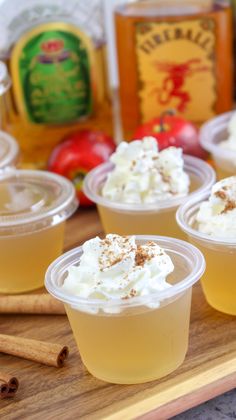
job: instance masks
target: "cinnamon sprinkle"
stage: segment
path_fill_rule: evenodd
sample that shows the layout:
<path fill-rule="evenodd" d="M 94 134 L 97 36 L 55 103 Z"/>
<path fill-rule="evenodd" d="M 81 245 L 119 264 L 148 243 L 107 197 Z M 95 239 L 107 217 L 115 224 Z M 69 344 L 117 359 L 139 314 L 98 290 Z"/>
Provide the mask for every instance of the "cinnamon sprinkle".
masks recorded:
<path fill-rule="evenodd" d="M 125 246 L 129 241 L 129 237 L 125 235 L 122 239 L 121 245 L 123 248 L 118 254 L 114 254 L 114 251 L 110 249 L 112 242 L 110 239 L 106 238 L 103 241 L 105 245 L 105 246 L 102 250 L 101 254 L 98 261 L 99 263 L 99 268 L 101 272 L 115 265 L 120 263 L 128 258 L 128 254 L 126 249 L 125 251 Z M 131 247 L 129 247 L 129 252 L 133 252 L 135 248 Z"/>
<path fill-rule="evenodd" d="M 223 211 L 220 213 L 223 214 L 236 208 L 236 202 L 232 200 L 228 200 Z"/>
<path fill-rule="evenodd" d="M 168 184 L 169 186 L 169 193 L 174 196 L 178 194 L 178 192 L 177 191 L 173 191 L 170 187 L 171 183 L 171 177 L 170 175 L 166 175 L 164 174 L 162 169 L 159 169 L 158 171 L 164 183 Z"/>
<path fill-rule="evenodd" d="M 130 291 L 130 297 L 132 297 L 136 296 L 137 292 L 136 290 L 132 288 Z"/>
<path fill-rule="evenodd" d="M 134 159 L 131 163 L 131 170 L 133 170 L 136 164 L 136 162 Z"/>
<path fill-rule="evenodd" d="M 153 241 L 148 241 L 146 244 L 146 246 L 151 247 L 156 247 L 156 243 Z"/>
<path fill-rule="evenodd" d="M 143 266 L 146 262 L 147 261 L 151 260 L 151 259 L 153 256 L 149 254 L 143 249 L 141 245 L 137 245 L 137 249 L 135 257 L 135 262 L 136 266 Z"/>
<path fill-rule="evenodd" d="M 124 255 L 123 254 L 120 256 L 113 259 L 111 259 L 113 255 L 112 253 L 108 253 L 107 255 L 108 259 L 107 263 L 104 267 L 104 260 L 103 262 L 102 258 L 99 258 L 100 271 L 104 271 L 104 270 L 113 266 L 119 263 L 124 259 Z M 110 254 L 110 258 L 109 260 L 109 256 Z"/>
<path fill-rule="evenodd" d="M 126 300 L 130 298 L 135 297 L 137 295 L 137 291 L 136 290 L 132 288 L 129 293 L 125 296 L 122 297 L 122 300 Z"/>
<path fill-rule="evenodd" d="M 236 202 L 228 197 L 227 193 L 225 191 L 228 189 L 224 187 L 222 187 L 222 190 L 217 191 L 214 193 L 216 197 L 218 197 L 223 200 L 226 201 L 224 209 L 222 210 L 220 214 L 223 214 L 236 208 Z"/>
<path fill-rule="evenodd" d="M 116 258 L 112 261 L 109 261 L 109 267 L 111 267 L 119 263 L 123 260 L 123 255 L 121 255 L 121 256 Z"/>
<path fill-rule="evenodd" d="M 224 192 L 226 191 L 220 190 L 215 192 L 215 196 L 223 200 L 227 199 L 227 194 Z"/>

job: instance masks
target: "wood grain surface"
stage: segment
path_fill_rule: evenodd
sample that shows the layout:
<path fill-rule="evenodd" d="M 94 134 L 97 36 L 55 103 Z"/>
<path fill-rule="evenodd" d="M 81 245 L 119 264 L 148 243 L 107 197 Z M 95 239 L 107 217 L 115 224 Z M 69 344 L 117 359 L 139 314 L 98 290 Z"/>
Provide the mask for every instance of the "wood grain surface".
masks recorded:
<path fill-rule="evenodd" d="M 32 419 L 36 420 L 47 419 L 68 420 L 72 418 L 89 420 L 98 419 L 123 419 L 141 418 L 146 420 L 157 419 L 166 419 L 228 390 L 236 387 L 236 321 L 234 317 L 224 315 L 210 308 L 205 301 L 201 291 L 200 285 L 194 287 L 191 321 L 189 350 L 184 364 L 174 373 L 161 380 L 139 385 L 113 385 L 98 380 L 90 375 L 83 366 L 72 335 L 66 316 L 26 315 L 0 315 L 0 333 L 21 335 L 25 337 L 56 342 L 69 346 L 71 350 L 69 359 L 65 366 L 61 369 L 45 366 L 11 356 L 0 354 L 0 366 L 19 378 L 20 387 L 14 400 L 0 400 L 0 418 L 5 420 L 12 419 Z M 90 210 L 78 213 L 68 222 L 65 243 L 65 249 L 69 249 L 98 234 L 102 234 L 102 230 L 95 210 Z"/>

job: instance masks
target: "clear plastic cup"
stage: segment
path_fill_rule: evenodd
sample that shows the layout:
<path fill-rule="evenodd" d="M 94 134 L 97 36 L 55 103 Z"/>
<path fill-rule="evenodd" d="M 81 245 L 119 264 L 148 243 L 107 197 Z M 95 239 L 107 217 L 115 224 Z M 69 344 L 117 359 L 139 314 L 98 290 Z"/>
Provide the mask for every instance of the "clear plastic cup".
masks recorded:
<path fill-rule="evenodd" d="M 4 62 L 0 61 L 0 97 L 2 96 L 10 89 L 11 85 L 11 80 L 9 75 L 8 72 L 6 64 Z M 1 101 L 0 103 L 1 105 Z M 1 122 L 1 118 L 0 120 Z"/>
<path fill-rule="evenodd" d="M 217 174 L 218 179 L 220 179 L 234 175 L 236 175 L 236 152 L 219 147 L 219 143 L 229 137 L 228 129 L 228 125 L 231 118 L 234 112 L 228 112 L 213 118 L 204 124 L 201 128 L 199 136 L 200 142 L 202 147 L 206 150 L 211 153 L 215 166 Z"/>
<path fill-rule="evenodd" d="M 88 173 L 84 181 L 84 192 L 90 199 L 96 203 L 105 233 L 116 233 L 121 235 L 144 234 L 154 234 L 182 238 L 184 237 L 175 220 L 175 214 L 178 206 L 186 200 L 186 196 L 178 197 L 162 200 L 152 204 L 130 204 L 115 202 L 101 196 L 101 190 L 109 172 L 114 168 L 111 162 L 100 165 Z M 211 166 L 199 159 L 195 157 L 184 155 L 184 170 L 189 174 L 191 182 L 190 189 L 190 194 L 203 191 L 210 190 L 215 181 L 215 173 Z"/>
<path fill-rule="evenodd" d="M 128 384 L 145 382 L 160 378 L 174 371 L 184 360 L 188 347 L 191 294 L 193 284 L 198 281 L 205 269 L 205 263 L 204 258 L 198 249 L 186 242 L 168 237 L 148 236 L 136 236 L 137 243 L 144 243 L 150 240 L 156 242 L 163 247 L 172 260 L 175 266 L 175 271 L 166 279 L 174 286 L 158 293 L 126 300 L 116 299 L 109 301 L 81 298 L 66 293 L 61 287 L 66 276 L 68 268 L 72 265 L 78 265 L 82 252 L 82 247 L 73 249 L 60 257 L 50 265 L 47 271 L 45 284 L 48 291 L 56 298 L 64 302 L 69 321 L 83 362 L 89 372 L 99 379 L 114 383 Z"/>
<path fill-rule="evenodd" d="M 45 273 L 49 264 L 62 253 L 63 245 L 65 221 L 77 208 L 76 194 L 72 183 L 61 176 L 44 171 L 19 170 L 5 171 L 0 177 L 0 293 L 18 293 L 25 292 L 39 288 L 43 286 Z"/>
<path fill-rule="evenodd" d="M 17 162 L 19 155 L 19 147 L 15 139 L 4 131 L 0 131 L 0 173 L 7 168 L 11 168 L 15 166 Z"/>
<path fill-rule="evenodd" d="M 236 286 L 235 271 L 236 249 L 236 238 L 217 238 L 197 231 L 196 218 L 197 213 L 202 202 L 209 198 L 209 193 L 205 193 L 200 196 L 192 197 L 179 208 L 176 214 L 177 223 L 183 231 L 187 234 L 189 241 L 200 249 L 204 256 L 206 261 L 206 270 L 201 280 L 202 286 L 206 300 L 212 307 L 222 312 L 232 315 L 236 315 Z"/>

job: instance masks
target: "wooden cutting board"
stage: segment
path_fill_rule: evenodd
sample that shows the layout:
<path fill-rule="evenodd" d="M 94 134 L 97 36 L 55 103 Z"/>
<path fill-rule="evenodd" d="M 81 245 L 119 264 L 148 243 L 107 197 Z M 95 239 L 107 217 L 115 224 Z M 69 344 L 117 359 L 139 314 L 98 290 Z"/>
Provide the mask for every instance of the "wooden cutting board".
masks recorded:
<path fill-rule="evenodd" d="M 91 376 L 83 366 L 72 335 L 66 316 L 30 316 L 26 315 L 10 316 L 0 316 L 0 332 L 6 334 L 12 334 L 70 345 L 71 352 L 66 366 L 61 369 L 48 367 L 6 355 L 0 355 L 0 365 L 18 377 L 20 381 L 20 387 L 17 395 L 13 400 L 0 400 L 0 418 L 5 420 L 10 419 L 31 419 L 36 420 L 47 419 L 68 420 L 72 418 L 79 419 L 116 419 L 125 420 L 140 417 L 147 420 L 152 419 L 166 419 L 199 404 L 236 386 L 236 321 L 234 317 L 224 315 L 210 308 L 204 300 L 200 285 L 194 286 L 190 333 L 190 342 L 188 354 L 183 365 L 172 374 L 161 380 L 139 385 L 117 385 L 105 383 Z M 101 226 L 95 211 L 90 210 L 78 213 L 68 222 L 66 236 L 65 249 L 69 249 L 98 234 L 102 234 Z"/>

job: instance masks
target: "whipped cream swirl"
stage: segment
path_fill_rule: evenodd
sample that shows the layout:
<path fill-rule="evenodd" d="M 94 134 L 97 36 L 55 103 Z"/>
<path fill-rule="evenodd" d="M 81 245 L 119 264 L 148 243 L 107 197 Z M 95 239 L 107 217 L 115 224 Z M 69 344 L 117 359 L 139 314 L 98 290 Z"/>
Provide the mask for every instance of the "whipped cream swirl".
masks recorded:
<path fill-rule="evenodd" d="M 170 257 L 154 242 L 148 242 L 143 245 L 136 244 L 135 237 L 123 237 L 118 235 L 108 234 L 105 239 L 95 238 L 85 242 L 82 248 L 83 252 L 78 266 L 73 266 L 69 267 L 67 276 L 62 287 L 66 292 L 83 298 L 94 299 L 99 299 L 107 301 L 118 299 L 126 300 L 138 296 L 150 295 L 171 287 L 166 281 L 166 277 L 175 269 Z M 155 306 L 159 306 L 159 302 L 155 302 Z M 117 308 L 114 308 L 114 312 L 117 312 Z"/>
<path fill-rule="evenodd" d="M 219 143 L 219 147 L 233 151 L 235 151 L 236 153 L 236 111 L 232 116 L 228 124 L 228 131 L 229 135 L 227 139 Z"/>
<path fill-rule="evenodd" d="M 208 234 L 212 236 L 223 238 L 236 238 L 236 176 L 231 176 L 233 177 L 226 178 L 216 183 L 213 187 L 209 199 L 201 204 L 196 220 L 198 224 L 198 229 L 200 232 Z"/>
<path fill-rule="evenodd" d="M 183 168 L 184 164 L 181 148 L 170 147 L 158 152 L 158 144 L 155 138 L 151 137 L 146 137 L 142 140 L 135 140 L 129 143 L 125 142 L 120 143 L 115 152 L 110 159 L 115 165 L 114 170 L 110 172 L 102 189 L 102 196 L 111 200 L 124 203 L 153 203 L 170 198 L 188 195 L 190 181 L 188 174 L 185 173 Z"/>

